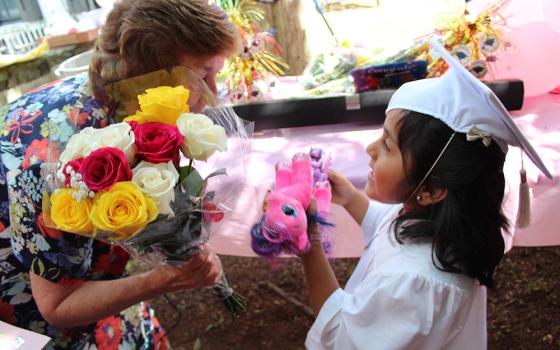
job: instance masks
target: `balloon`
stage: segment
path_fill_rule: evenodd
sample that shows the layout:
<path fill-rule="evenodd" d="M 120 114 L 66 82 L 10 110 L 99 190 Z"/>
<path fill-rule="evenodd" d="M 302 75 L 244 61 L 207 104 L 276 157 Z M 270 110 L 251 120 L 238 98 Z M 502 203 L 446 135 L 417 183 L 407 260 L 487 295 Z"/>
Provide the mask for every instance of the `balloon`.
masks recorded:
<path fill-rule="evenodd" d="M 555 31 L 560 34 L 560 21 L 558 17 L 560 14 L 560 1 L 556 0 L 543 0 L 543 11 L 546 22 L 550 24 Z"/>
<path fill-rule="evenodd" d="M 498 57 L 498 60 L 493 68 L 494 70 L 496 79 L 505 78 L 518 78 L 524 81 L 526 96 L 533 96 L 547 93 L 560 83 L 560 33 L 554 31 L 550 25 L 542 20 L 538 22 L 526 23 L 512 30 L 511 35 L 511 39 L 516 48 L 512 53 L 502 51 Z"/>
<path fill-rule="evenodd" d="M 519 78 L 524 81 L 526 96 L 533 96 L 546 93 L 553 89 L 560 84 L 560 28 L 560 0 L 512 0 L 499 12 L 507 19 L 506 30 L 506 40 L 511 42 L 515 49 L 499 51 L 497 62 L 492 66 L 495 79 Z M 477 14 L 482 9 L 496 1 L 480 0 L 475 0 L 470 3 L 473 9 L 473 14 Z"/>
<path fill-rule="evenodd" d="M 549 0 L 535 0 L 531 1 L 523 0 L 509 0 L 506 4 L 502 6 L 499 12 L 505 19 L 507 23 L 506 28 L 515 28 L 527 23 L 538 21 L 544 21 L 545 19 L 543 12 L 543 2 Z M 467 3 L 468 8 L 471 13 L 476 16 L 477 15 L 491 6 L 498 3 L 501 0 L 473 0 Z"/>

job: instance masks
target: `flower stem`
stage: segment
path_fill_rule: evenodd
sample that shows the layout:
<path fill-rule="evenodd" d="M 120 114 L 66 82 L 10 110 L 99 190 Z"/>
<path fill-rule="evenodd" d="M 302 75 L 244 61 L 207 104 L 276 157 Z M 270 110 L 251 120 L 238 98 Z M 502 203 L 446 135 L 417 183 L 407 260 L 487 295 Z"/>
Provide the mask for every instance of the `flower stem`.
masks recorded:
<path fill-rule="evenodd" d="M 212 287 L 212 290 L 215 295 L 222 300 L 224 305 L 228 310 L 233 317 L 238 317 L 246 308 L 245 304 L 247 300 L 242 296 L 235 292 L 229 285 L 225 275 L 222 275 L 220 282 Z"/>
<path fill-rule="evenodd" d="M 191 159 L 193 158 L 189 159 L 188 170 L 189 175 L 192 171 L 193 165 L 193 159 Z"/>

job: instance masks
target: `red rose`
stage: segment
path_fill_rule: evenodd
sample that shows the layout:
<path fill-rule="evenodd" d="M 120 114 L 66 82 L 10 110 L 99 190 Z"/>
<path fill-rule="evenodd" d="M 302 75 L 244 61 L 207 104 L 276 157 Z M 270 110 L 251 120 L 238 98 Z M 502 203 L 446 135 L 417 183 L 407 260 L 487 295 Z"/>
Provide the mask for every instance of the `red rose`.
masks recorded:
<path fill-rule="evenodd" d="M 80 173 L 84 182 L 90 190 L 97 192 L 109 189 L 115 182 L 128 181 L 132 180 L 132 172 L 126 158 L 124 152 L 117 148 L 113 147 L 104 147 L 94 151 L 83 160 L 80 166 Z"/>
<path fill-rule="evenodd" d="M 81 165 L 84 159 L 83 157 L 79 157 L 66 163 L 62 170 L 64 175 L 65 175 L 65 186 L 69 186 L 71 182 L 71 178 L 69 173 L 67 171 L 68 167 L 71 167 L 75 172 L 79 172 L 80 170 Z"/>
<path fill-rule="evenodd" d="M 224 218 L 224 212 L 218 208 L 215 204 L 207 200 L 203 200 L 202 202 L 203 206 L 203 218 L 204 222 L 216 223 L 220 221 Z"/>
<path fill-rule="evenodd" d="M 185 138 L 179 131 L 177 127 L 162 123 L 154 122 L 142 123 L 144 124 L 130 123 L 135 135 L 135 145 L 137 146 L 136 157 L 140 160 L 144 160 L 153 163 L 165 163 L 171 160 L 175 166 L 179 166 L 179 148 Z"/>

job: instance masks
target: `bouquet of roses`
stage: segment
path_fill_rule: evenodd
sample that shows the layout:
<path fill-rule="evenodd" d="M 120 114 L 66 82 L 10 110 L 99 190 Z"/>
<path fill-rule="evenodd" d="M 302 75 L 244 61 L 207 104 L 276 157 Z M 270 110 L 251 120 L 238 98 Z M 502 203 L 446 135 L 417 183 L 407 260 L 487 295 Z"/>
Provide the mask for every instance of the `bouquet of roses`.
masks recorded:
<path fill-rule="evenodd" d="M 147 89 L 138 96 L 139 111 L 120 122 L 98 129 L 88 127 L 73 135 L 56 161 L 45 163 L 43 169 L 50 194 L 44 194 L 43 209 L 48 224 L 58 229 L 119 244 L 137 258 L 150 264 L 180 264 L 196 253 L 201 244 L 207 241 L 211 226 L 223 220 L 229 207 L 226 199 L 235 200 L 235 188 L 218 187 L 222 193 L 212 190 L 211 179 L 226 176 L 226 169 L 218 169 L 203 177 L 193 164 L 195 160 L 206 161 L 216 152 L 225 152 L 228 148 L 246 154 L 248 150 L 248 130 L 241 120 L 230 110 L 221 107 L 213 108 L 214 119 L 202 114 L 189 113 L 188 100 L 190 91 L 181 85 Z M 214 292 L 221 298 L 232 313 L 237 314 L 244 309 L 244 300 L 230 288 L 224 276 L 221 283 L 213 287 Z M 181 154 L 185 156 L 188 164 L 180 165 Z"/>

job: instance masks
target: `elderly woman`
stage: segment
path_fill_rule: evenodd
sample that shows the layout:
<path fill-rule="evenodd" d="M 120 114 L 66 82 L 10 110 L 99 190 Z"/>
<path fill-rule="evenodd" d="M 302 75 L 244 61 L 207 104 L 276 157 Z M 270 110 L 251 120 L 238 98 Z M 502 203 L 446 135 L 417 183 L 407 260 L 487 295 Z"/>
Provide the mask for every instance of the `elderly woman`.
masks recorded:
<path fill-rule="evenodd" d="M 183 289 L 210 286 L 218 281 L 222 273 L 220 260 L 210 247 L 206 246 L 186 263 L 178 267 L 160 267 L 144 273 L 126 276 L 124 268 L 130 256 L 121 249 L 93 239 L 55 230 L 47 226 L 41 209 L 43 184 L 40 174 L 40 165 L 46 158 L 48 152 L 62 152 L 56 145 L 64 145 L 73 132 L 75 122 L 80 129 L 89 126 L 101 127 L 119 120 L 115 112 L 116 105 L 106 91 L 107 85 L 132 77 L 174 66 L 186 67 L 215 93 L 215 77 L 223 66 L 225 58 L 238 49 L 238 34 L 225 13 L 205 0 L 124 0 L 117 3 L 109 15 L 97 41 L 88 78 L 85 74 L 52 83 L 35 90 L 0 109 L 0 253 L 1 289 L 0 320 L 52 337 L 48 349 L 113 349 L 168 349 L 168 341 L 151 308 L 144 301 L 162 294 Z M 189 103 L 191 111 L 201 112 L 206 100 L 192 88 Z M 49 138 L 58 142 L 49 144 Z"/>

